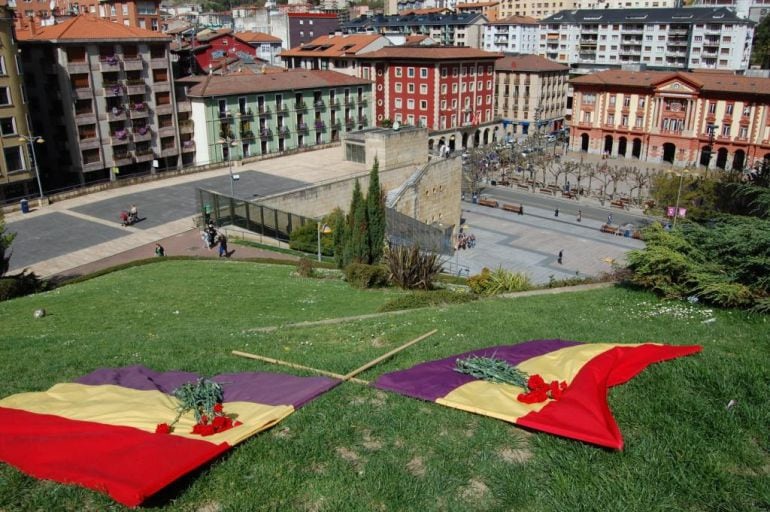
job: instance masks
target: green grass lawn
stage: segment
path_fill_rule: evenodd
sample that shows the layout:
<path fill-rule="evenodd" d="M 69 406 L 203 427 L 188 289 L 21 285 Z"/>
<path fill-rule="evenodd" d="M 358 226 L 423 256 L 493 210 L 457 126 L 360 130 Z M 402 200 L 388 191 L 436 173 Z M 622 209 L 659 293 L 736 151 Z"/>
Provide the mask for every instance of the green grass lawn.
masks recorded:
<path fill-rule="evenodd" d="M 385 510 L 506 510 L 529 511 L 767 510 L 770 504 L 770 327 L 768 317 L 659 301 L 649 294 L 619 288 L 512 299 L 494 299 L 341 323 L 295 326 L 289 324 L 373 313 L 400 290 L 354 290 L 341 281 L 293 277 L 294 267 L 230 261 L 167 261 L 124 270 L 50 292 L 0 304 L 0 396 L 43 389 L 102 367 L 142 364 L 157 370 L 179 369 L 207 374 L 252 370 L 303 373 L 233 356 L 230 350 L 243 350 L 341 373 L 345 373 L 427 331 L 438 329 L 436 334 L 361 375 L 363 379 L 467 350 L 534 339 L 559 338 L 590 342 L 657 342 L 704 345 L 703 353 L 652 366 L 631 381 L 610 391 L 609 402 L 625 439 L 625 451 L 615 452 L 545 434 L 531 433 L 501 421 L 462 412 L 349 383 L 324 394 L 273 428 L 234 448 L 230 453 L 169 489 L 152 503 L 157 509 L 195 511 L 305 510 L 354 511 Z M 0 464 L 0 510 L 122 510 L 106 497 L 80 488 L 35 480 Z M 43 307 L 49 315 L 34 319 L 33 310 Z M 270 333 L 258 328 L 281 326 Z"/>

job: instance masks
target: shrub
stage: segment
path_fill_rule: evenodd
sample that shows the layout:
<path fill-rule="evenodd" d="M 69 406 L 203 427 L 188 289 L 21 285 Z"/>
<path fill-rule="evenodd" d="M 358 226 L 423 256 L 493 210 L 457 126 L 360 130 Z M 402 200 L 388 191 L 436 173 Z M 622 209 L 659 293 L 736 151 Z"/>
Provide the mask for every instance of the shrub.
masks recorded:
<path fill-rule="evenodd" d="M 309 222 L 297 228 L 293 229 L 290 235 L 289 248 L 308 253 L 316 253 L 318 248 L 318 226 L 316 222 Z M 321 234 L 321 253 L 330 257 L 333 253 L 333 245 L 331 236 Z"/>
<path fill-rule="evenodd" d="M 372 265 L 357 263 L 351 263 L 344 269 L 345 279 L 350 285 L 359 288 L 373 288 L 387 286 L 388 282 L 388 273 L 387 269 L 379 265 Z"/>
<path fill-rule="evenodd" d="M 384 260 L 390 273 L 390 280 L 403 289 L 419 289 L 428 290 L 432 289 L 434 280 L 441 270 L 442 264 L 437 254 L 420 251 L 419 245 L 411 246 L 396 246 L 386 249 L 384 253 Z"/>
<path fill-rule="evenodd" d="M 470 293 L 447 290 L 435 290 L 433 291 L 419 291 L 407 294 L 390 300 L 380 307 L 379 311 L 384 312 L 418 308 L 451 304 L 460 304 L 470 302 L 478 299 L 478 296 Z"/>
<path fill-rule="evenodd" d="M 314 265 L 312 260 L 306 257 L 303 257 L 298 260 L 296 268 L 297 274 L 302 277 L 310 278 L 311 277 L 315 277 L 315 270 Z"/>
<path fill-rule="evenodd" d="M 532 289 L 532 284 L 527 274 L 514 272 L 498 267 L 494 272 L 485 267 L 479 275 L 472 276 L 468 280 L 468 284 L 473 292 L 480 295 L 494 295 Z"/>
<path fill-rule="evenodd" d="M 8 300 L 39 292 L 48 289 L 48 283 L 37 277 L 33 272 L 26 273 L 26 271 L 19 274 L 0 278 L 0 301 Z"/>

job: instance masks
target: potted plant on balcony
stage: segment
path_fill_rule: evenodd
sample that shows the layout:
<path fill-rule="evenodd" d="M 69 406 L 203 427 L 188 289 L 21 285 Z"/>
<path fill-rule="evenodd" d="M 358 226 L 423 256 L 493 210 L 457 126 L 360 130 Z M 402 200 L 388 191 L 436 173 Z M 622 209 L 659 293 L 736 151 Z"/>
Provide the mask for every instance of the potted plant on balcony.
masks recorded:
<path fill-rule="evenodd" d="M 182 141 L 183 147 L 187 147 L 187 148 L 195 146 L 194 145 L 194 141 L 192 140 L 184 140 Z"/>
<path fill-rule="evenodd" d="M 320 120 L 316 120 L 315 123 L 315 127 L 316 131 L 321 131 L 325 130 L 325 125 L 324 121 Z"/>
<path fill-rule="evenodd" d="M 140 126 L 137 130 L 138 134 L 143 136 L 148 134 L 150 129 L 148 125 L 142 125 L 144 126 Z"/>
<path fill-rule="evenodd" d="M 145 107 L 145 103 L 143 102 L 135 102 L 133 106 L 133 110 L 140 112 L 144 111 Z"/>
<path fill-rule="evenodd" d="M 105 60 L 106 63 L 113 66 L 118 64 L 118 57 L 114 55 L 109 55 Z"/>
<path fill-rule="evenodd" d="M 266 138 L 270 137 L 271 135 L 270 129 L 266 127 L 265 127 L 261 129 L 260 132 L 261 137 Z"/>
<path fill-rule="evenodd" d="M 116 95 L 117 95 L 121 94 L 122 90 L 121 85 L 119 84 L 114 84 L 112 87 L 112 93 Z"/>
<path fill-rule="evenodd" d="M 118 129 L 120 130 L 116 130 L 113 134 L 113 136 L 119 140 L 123 140 L 127 139 L 128 135 L 128 133 L 126 129 Z"/>
<path fill-rule="evenodd" d="M 123 112 L 123 108 L 119 106 L 113 106 L 111 110 L 112 115 L 114 116 L 118 116 L 122 114 Z"/>
<path fill-rule="evenodd" d="M 306 123 L 302 122 L 298 124 L 298 130 L 301 131 L 307 131 L 308 127 Z"/>

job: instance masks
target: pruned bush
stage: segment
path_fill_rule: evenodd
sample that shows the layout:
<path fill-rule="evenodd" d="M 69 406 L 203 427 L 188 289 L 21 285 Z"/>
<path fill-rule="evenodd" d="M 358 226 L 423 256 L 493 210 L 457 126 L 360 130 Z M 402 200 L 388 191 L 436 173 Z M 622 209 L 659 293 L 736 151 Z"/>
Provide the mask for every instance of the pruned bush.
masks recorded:
<path fill-rule="evenodd" d="M 472 291 L 479 295 L 495 295 L 505 293 L 529 290 L 533 287 L 529 278 L 526 274 L 514 272 L 498 267 L 494 272 L 485 267 L 480 274 L 472 276 L 468 279 L 468 284 Z"/>
<path fill-rule="evenodd" d="M 476 295 L 462 291 L 442 290 L 434 290 L 432 291 L 418 291 L 404 295 L 398 297 L 390 300 L 380 307 L 379 311 L 384 312 L 454 304 L 460 304 L 469 302 L 479 299 Z"/>
<path fill-rule="evenodd" d="M 384 260 L 390 273 L 390 280 L 402 289 L 418 289 L 429 290 L 433 288 L 433 283 L 443 267 L 438 254 L 421 251 L 419 244 L 411 246 L 394 246 L 386 249 L 384 253 Z"/>
<path fill-rule="evenodd" d="M 20 297 L 47 290 L 48 286 L 47 282 L 40 279 L 33 272 L 27 273 L 26 271 L 19 274 L 0 278 L 0 301 L 9 300 L 15 298 Z"/>
<path fill-rule="evenodd" d="M 352 263 L 344 268 L 345 279 L 350 285 L 359 288 L 373 288 L 388 286 L 388 270 L 384 267 L 380 265 L 371 265 L 359 263 Z"/>
<path fill-rule="evenodd" d="M 289 247 L 292 249 L 308 253 L 316 253 L 318 249 L 318 226 L 316 222 L 309 222 L 293 230 L 290 234 Z M 333 255 L 333 245 L 332 238 L 327 235 L 321 234 L 321 254 L 329 256 Z"/>
<path fill-rule="evenodd" d="M 296 271 L 299 276 L 308 278 L 315 277 L 315 270 L 314 265 L 312 260 L 306 257 L 302 257 L 297 261 Z"/>

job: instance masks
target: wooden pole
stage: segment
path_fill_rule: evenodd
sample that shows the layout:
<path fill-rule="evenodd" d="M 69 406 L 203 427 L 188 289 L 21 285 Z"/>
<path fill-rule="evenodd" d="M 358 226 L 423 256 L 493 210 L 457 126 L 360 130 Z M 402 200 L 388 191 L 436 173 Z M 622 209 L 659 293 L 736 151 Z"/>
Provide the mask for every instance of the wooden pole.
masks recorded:
<path fill-rule="evenodd" d="M 327 376 L 344 381 L 348 380 L 359 384 L 368 385 L 370 382 L 361 379 L 353 378 L 347 378 L 347 376 L 310 367 L 276 359 L 240 351 L 233 350 L 231 353 L 237 356 L 253 359 L 269 363 L 312 372 Z"/>
<path fill-rule="evenodd" d="M 343 376 L 343 380 L 350 380 L 357 375 L 387 359 L 399 352 L 436 333 L 437 329 L 433 330 L 420 336 L 402 345 L 358 368 Z"/>

